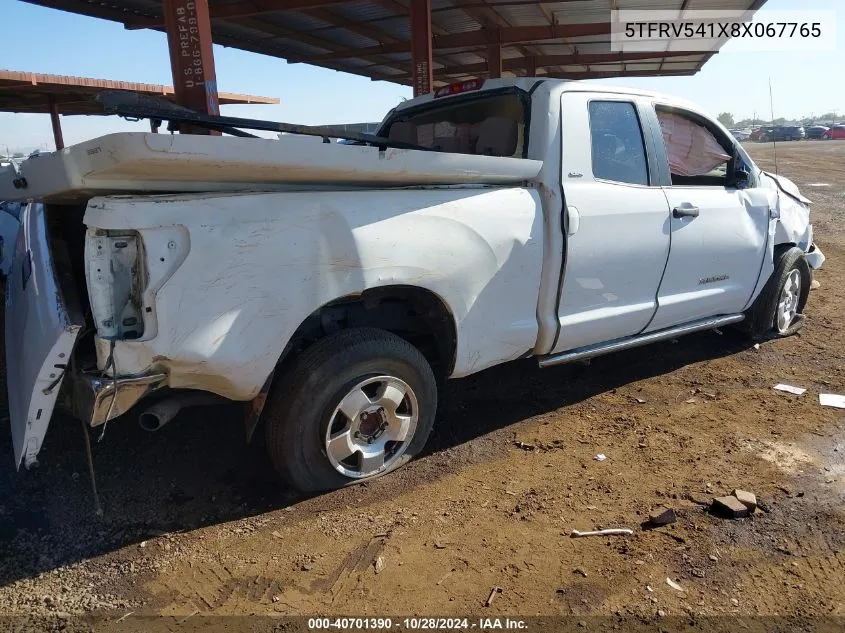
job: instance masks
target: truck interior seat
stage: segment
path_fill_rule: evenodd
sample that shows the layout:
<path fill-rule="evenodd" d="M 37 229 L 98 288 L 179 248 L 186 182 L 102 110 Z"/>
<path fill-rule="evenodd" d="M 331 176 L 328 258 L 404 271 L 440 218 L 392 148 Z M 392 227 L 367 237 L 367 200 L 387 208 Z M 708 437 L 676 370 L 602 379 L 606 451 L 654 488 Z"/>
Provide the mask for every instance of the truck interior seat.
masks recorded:
<path fill-rule="evenodd" d="M 451 136 L 446 137 L 436 137 L 432 146 L 436 151 L 459 153 L 461 152 L 461 146 L 460 141 L 457 137 Z"/>
<path fill-rule="evenodd" d="M 512 118 L 502 117 L 490 117 L 481 124 L 478 135 L 476 154 L 495 156 L 513 156 L 516 150 L 518 141 L 518 122 Z"/>
<path fill-rule="evenodd" d="M 418 143 L 417 134 L 417 126 L 410 122 L 403 121 L 399 121 L 392 124 L 390 128 L 388 137 L 390 140 L 415 144 Z"/>

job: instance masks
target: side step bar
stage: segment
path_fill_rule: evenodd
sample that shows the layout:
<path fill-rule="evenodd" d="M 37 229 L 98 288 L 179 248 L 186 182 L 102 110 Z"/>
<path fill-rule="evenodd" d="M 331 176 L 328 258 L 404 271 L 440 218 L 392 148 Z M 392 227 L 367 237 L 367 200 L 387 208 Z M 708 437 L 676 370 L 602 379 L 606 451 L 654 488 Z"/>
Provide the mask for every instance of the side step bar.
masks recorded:
<path fill-rule="evenodd" d="M 624 350 L 682 336 L 688 334 L 741 322 L 745 318 L 743 314 L 736 314 L 724 316 L 708 318 L 665 329 L 615 340 L 610 342 L 592 345 L 556 354 L 540 357 L 538 363 L 541 368 L 587 359 L 610 353 Z"/>

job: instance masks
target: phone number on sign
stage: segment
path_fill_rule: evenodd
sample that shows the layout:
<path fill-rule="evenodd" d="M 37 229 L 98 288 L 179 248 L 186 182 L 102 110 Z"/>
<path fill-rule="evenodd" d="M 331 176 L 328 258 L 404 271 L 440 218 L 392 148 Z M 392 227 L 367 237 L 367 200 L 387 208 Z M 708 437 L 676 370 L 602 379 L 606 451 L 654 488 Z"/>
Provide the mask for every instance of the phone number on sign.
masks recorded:
<path fill-rule="evenodd" d="M 391 628 L 417 630 L 466 630 L 472 628 L 476 628 L 477 624 L 469 622 L 468 618 L 405 618 L 394 623 L 390 618 L 308 618 L 308 628 L 312 630 L 350 630 L 354 629 L 365 630 L 382 630 Z"/>

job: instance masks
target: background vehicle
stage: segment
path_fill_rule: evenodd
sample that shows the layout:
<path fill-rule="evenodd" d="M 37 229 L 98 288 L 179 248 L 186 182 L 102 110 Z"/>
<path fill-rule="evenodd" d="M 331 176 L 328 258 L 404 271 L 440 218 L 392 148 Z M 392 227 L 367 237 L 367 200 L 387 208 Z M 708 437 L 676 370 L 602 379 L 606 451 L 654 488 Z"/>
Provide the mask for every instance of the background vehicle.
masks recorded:
<path fill-rule="evenodd" d="M 839 139 L 845 139 L 845 125 L 833 125 L 828 131 L 824 133 L 822 137 L 824 140 Z"/>
<path fill-rule="evenodd" d="M 800 126 L 778 126 L 771 128 L 767 128 L 765 132 L 760 134 L 759 141 L 763 142 L 780 141 L 791 141 L 804 139 L 806 134 L 804 128 Z"/>
<path fill-rule="evenodd" d="M 395 470 L 422 450 L 434 422 L 439 384 L 508 361 L 532 356 L 544 368 L 730 324 L 741 324 L 755 337 L 789 335 L 800 327 L 812 273 L 825 259 L 813 243 L 808 202 L 789 180 L 761 172 L 723 126 L 690 103 L 651 93 L 585 83 L 529 78 L 467 82 L 402 104 L 388 114 L 371 146 L 318 143 L 294 136 L 270 139 L 133 133 L 103 136 L 0 172 L 0 198 L 37 200 L 26 205 L 9 291 L 6 323 L 11 419 L 16 462 L 34 465 L 57 399 L 91 426 L 99 426 L 140 404 L 145 428 L 158 428 L 205 393 L 245 403 L 247 435 L 262 421 L 271 459 L 281 475 L 301 490 L 333 489 Z"/>
<path fill-rule="evenodd" d="M 737 129 L 733 130 L 730 130 L 731 133 L 736 140 L 741 141 L 747 140 L 751 136 L 751 131 L 747 130 L 742 130 Z"/>
<path fill-rule="evenodd" d="M 805 129 L 807 139 L 821 139 L 824 135 L 830 128 L 826 126 L 817 125 L 811 126 Z"/>
<path fill-rule="evenodd" d="M 749 140 L 755 142 L 762 142 L 771 132 L 775 128 L 771 127 L 760 127 L 753 130 L 749 136 Z"/>

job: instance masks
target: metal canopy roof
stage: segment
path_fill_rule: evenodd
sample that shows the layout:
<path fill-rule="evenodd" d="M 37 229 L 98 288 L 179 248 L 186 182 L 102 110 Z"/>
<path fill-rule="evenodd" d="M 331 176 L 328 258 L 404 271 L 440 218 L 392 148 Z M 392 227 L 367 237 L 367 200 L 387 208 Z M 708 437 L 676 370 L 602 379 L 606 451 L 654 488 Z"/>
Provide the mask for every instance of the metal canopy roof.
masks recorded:
<path fill-rule="evenodd" d="M 565 0 L 554 2 L 527 2 L 523 0 L 431 0 L 435 85 L 487 75 L 487 51 L 491 45 L 501 44 L 503 76 L 522 76 L 528 74 L 576 79 L 625 76 L 692 75 L 700 69 L 713 53 L 662 52 L 658 53 L 619 53 L 610 51 L 610 10 L 614 9 L 758 9 L 766 0 Z M 407 85 L 411 84 L 409 0 L 209 0 L 213 39 L 217 44 Z M 35 4 L 120 22 L 128 28 L 164 29 L 161 0 L 24 0 Z"/>
<path fill-rule="evenodd" d="M 103 114 L 102 107 L 93 99 L 96 94 L 105 90 L 125 90 L 160 96 L 174 100 L 174 89 L 170 86 L 106 80 L 68 76 L 50 75 L 4 70 L 0 70 L 0 111 L 32 113 L 46 113 L 51 111 L 51 104 L 55 104 L 58 113 L 66 115 L 83 114 Z M 218 93 L 220 104 L 277 104 L 280 100 L 276 98 L 226 93 Z"/>

